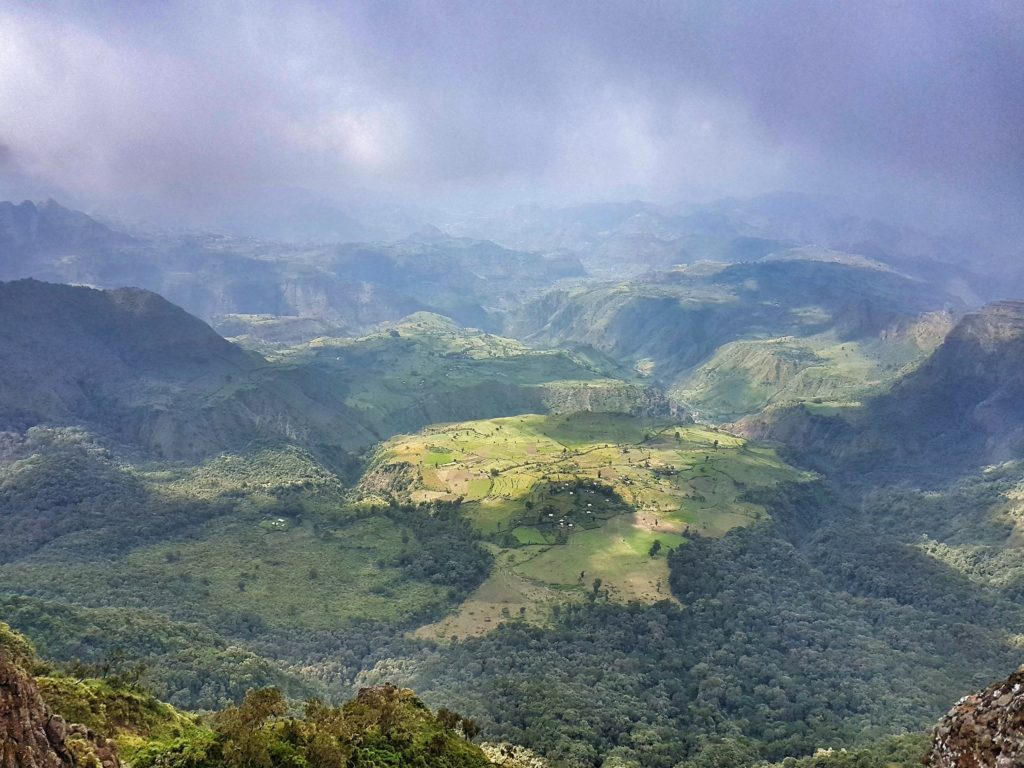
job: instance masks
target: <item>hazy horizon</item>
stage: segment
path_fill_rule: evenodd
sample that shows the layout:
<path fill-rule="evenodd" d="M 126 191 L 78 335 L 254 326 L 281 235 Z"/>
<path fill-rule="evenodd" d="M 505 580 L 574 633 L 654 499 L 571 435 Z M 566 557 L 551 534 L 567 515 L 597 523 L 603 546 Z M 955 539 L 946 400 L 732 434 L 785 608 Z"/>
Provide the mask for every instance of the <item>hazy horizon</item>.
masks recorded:
<path fill-rule="evenodd" d="M 100 5 L 91 3 L 12 3 L 0 16 L 0 198 L 16 200 L 52 196 L 69 205 L 122 216 L 208 226 L 275 205 L 396 206 L 438 210 L 487 210 L 523 203 L 557 205 L 641 199 L 663 204 L 752 195 L 782 189 L 844 197 L 896 217 L 1016 228 L 1016 211 L 1024 198 L 1024 94 L 1022 90 L 1024 5 L 997 1 L 978 3 L 656 3 L 646 4 L 410 2 L 402 5 L 299 3 L 282 6 L 249 3 Z"/>

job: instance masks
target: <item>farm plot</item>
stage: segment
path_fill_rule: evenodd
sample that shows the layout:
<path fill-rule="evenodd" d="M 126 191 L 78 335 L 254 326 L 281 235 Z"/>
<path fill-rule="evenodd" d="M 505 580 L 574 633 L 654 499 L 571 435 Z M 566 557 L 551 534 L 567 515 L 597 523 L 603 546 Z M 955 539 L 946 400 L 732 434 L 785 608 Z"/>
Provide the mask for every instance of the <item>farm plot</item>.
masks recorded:
<path fill-rule="evenodd" d="M 666 553 L 685 543 L 687 534 L 717 536 L 765 516 L 763 508 L 746 500 L 747 491 L 804 477 L 766 448 L 752 445 L 730 434 L 701 426 L 651 421 L 622 414 L 580 413 L 554 416 L 529 415 L 435 426 L 414 435 L 397 437 L 383 444 L 372 461 L 362 486 L 364 500 L 382 500 L 380 477 L 392 478 L 388 494 L 403 501 L 462 500 L 462 510 L 495 550 L 497 564 L 491 577 L 455 615 L 420 632 L 447 637 L 483 631 L 509 617 L 542 620 L 550 604 L 583 599 L 656 601 L 669 598 Z"/>

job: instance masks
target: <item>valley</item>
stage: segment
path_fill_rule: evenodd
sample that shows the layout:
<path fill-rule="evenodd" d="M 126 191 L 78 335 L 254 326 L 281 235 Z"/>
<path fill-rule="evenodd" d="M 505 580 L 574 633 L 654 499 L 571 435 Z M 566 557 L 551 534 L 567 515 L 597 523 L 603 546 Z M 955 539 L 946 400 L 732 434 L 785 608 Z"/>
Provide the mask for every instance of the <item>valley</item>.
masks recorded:
<path fill-rule="evenodd" d="M 470 2 L 455 0 L 240 2 L 15 2 L 0 3 L 0 768 L 1012 768 L 1024 766 L 1024 118 L 1024 3 L 1001 0 Z"/>
<path fill-rule="evenodd" d="M 138 684 L 176 708 L 233 711 L 251 690 L 273 686 L 291 703 L 315 697 L 337 704 L 365 690 L 411 687 L 435 710 L 455 702 L 487 739 L 536 751 L 553 766 L 701 766 L 730 754 L 738 765 L 771 764 L 837 744 L 866 754 L 910 755 L 953 691 L 979 687 L 1018 658 L 1024 630 L 1019 568 L 1018 366 L 1019 306 L 1009 302 L 972 310 L 948 286 L 874 257 L 794 244 L 722 247 L 732 260 L 667 264 L 610 282 L 599 274 L 535 272 L 536 283 L 493 275 L 509 284 L 466 315 L 442 289 L 437 260 L 520 259 L 457 237 L 424 232 L 411 242 L 339 250 L 381 314 L 353 320 L 344 293 L 289 307 L 240 303 L 204 310 L 213 327 L 147 290 L 59 285 L 32 279 L 0 283 L 0 612 L 58 668 L 138 677 Z M 69 224 L 87 264 L 116 241 L 146 264 L 147 247 L 75 215 Z M 157 727 L 146 744 L 211 743 L 211 732 L 180 726 L 173 739 Z M 414 298 L 383 308 L 376 297 L 384 286 Z M 222 243 L 235 260 L 252 244 Z M 66 684 L 42 682 L 57 702 Z M 292 254 L 287 268 L 323 257 Z M 433 276 L 418 284 L 409 262 Z M 30 248 L 62 250 L 38 238 Z"/>

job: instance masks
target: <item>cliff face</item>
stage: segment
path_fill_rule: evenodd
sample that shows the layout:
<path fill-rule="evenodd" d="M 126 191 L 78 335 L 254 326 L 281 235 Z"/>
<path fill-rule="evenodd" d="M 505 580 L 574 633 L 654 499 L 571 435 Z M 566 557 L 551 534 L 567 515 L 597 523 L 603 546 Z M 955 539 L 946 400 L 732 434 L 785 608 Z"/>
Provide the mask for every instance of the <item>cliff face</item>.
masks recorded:
<path fill-rule="evenodd" d="M 942 719 L 933 732 L 933 747 L 925 763 L 932 768 L 1013 768 L 1024 764 L 1024 665 L 1006 680 L 976 694 L 964 698 Z"/>
<path fill-rule="evenodd" d="M 952 475 L 1024 456 L 1024 302 L 999 302 L 964 316 L 927 361 L 893 386 L 890 391 L 866 402 L 863 408 L 838 415 L 819 415 L 805 409 L 781 409 L 744 420 L 735 427 L 746 437 L 782 441 L 801 461 L 815 468 L 854 476 L 862 483 L 865 474 L 896 477 L 902 483 L 910 476 L 928 481 L 946 482 Z"/>
<path fill-rule="evenodd" d="M 8 655 L 0 651 L 0 768 L 68 768 L 72 766 L 85 766 L 89 768 L 118 768 L 119 764 L 112 745 L 80 725 L 69 725 L 59 716 L 52 713 L 46 705 L 32 676 Z"/>

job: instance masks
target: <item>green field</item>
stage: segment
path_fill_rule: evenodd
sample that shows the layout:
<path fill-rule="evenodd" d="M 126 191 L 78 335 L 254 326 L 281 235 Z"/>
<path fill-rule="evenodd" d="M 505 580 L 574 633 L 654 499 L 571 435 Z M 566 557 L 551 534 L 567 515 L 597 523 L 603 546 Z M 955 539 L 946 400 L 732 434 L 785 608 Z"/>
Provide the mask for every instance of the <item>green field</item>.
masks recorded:
<path fill-rule="evenodd" d="M 764 509 L 743 499 L 746 491 L 802 477 L 770 451 L 718 430 L 687 424 L 651 421 L 622 414 L 580 413 L 555 416 L 528 415 L 436 426 L 415 435 L 396 437 L 380 446 L 358 488 L 363 502 L 379 502 L 391 497 L 415 503 L 459 500 L 475 528 L 491 542 L 498 564 L 490 579 L 470 598 L 457 615 L 426 629 L 425 634 L 460 635 L 481 631 L 510 615 L 542 621 L 551 605 L 567 600 L 598 599 L 655 601 L 669 598 L 665 551 L 684 544 L 688 531 L 714 537 L 764 516 Z"/>
<path fill-rule="evenodd" d="M 229 629 L 239 623 L 257 622 L 270 628 L 340 628 L 363 620 L 405 624 L 418 616 L 440 613 L 451 601 L 449 587 L 412 578 L 396 562 L 406 551 L 417 548 L 417 535 L 395 518 L 351 509 L 337 478 L 301 449 L 284 447 L 240 455 L 222 455 L 200 465 L 93 465 L 93 476 L 78 477 L 81 486 L 55 485 L 58 492 L 97 498 L 97 504 L 77 513 L 89 525 L 80 531 L 67 531 L 30 555 L 0 565 L 0 575 L 7 593 L 31 594 L 81 605 L 148 609 Z M 40 456 L 6 469 L 8 485 L 22 477 L 41 486 L 52 481 L 39 471 Z M 67 483 L 65 476 L 51 482 Z"/>

